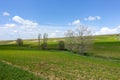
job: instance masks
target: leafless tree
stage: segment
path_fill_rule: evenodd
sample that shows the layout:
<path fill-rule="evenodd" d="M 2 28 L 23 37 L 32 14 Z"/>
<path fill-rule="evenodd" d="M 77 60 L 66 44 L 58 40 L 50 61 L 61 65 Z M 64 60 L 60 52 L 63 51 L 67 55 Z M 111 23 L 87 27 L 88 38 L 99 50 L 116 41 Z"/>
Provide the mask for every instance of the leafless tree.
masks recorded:
<path fill-rule="evenodd" d="M 74 44 L 75 36 L 73 31 L 72 30 L 68 30 L 65 34 L 66 38 L 65 36 L 65 48 L 69 50 L 69 51 L 73 51 L 74 45 L 73 47 Z"/>
<path fill-rule="evenodd" d="M 91 31 L 87 26 L 83 25 L 79 25 L 79 26 L 75 31 L 69 30 L 67 31 L 65 40 L 65 44 L 67 49 L 74 52 L 74 51 L 80 53 L 78 54 L 84 55 L 84 52 L 85 54 L 87 50 L 91 47 L 92 41 L 92 36 Z"/>
<path fill-rule="evenodd" d="M 80 25 L 76 30 L 76 40 L 78 47 L 77 47 L 79 54 L 82 54 L 83 55 L 87 50 L 91 48 L 92 42 L 93 38 L 92 40 L 92 35 L 91 31 L 88 27 L 84 25 Z"/>
<path fill-rule="evenodd" d="M 47 48 L 48 43 L 47 45 L 48 38 L 48 34 L 46 33 L 44 33 L 43 38 L 42 49 L 47 49 Z"/>
<path fill-rule="evenodd" d="M 41 46 L 40 42 L 41 38 L 41 34 L 39 32 L 38 37 L 38 46 L 40 50 L 40 44 Z"/>

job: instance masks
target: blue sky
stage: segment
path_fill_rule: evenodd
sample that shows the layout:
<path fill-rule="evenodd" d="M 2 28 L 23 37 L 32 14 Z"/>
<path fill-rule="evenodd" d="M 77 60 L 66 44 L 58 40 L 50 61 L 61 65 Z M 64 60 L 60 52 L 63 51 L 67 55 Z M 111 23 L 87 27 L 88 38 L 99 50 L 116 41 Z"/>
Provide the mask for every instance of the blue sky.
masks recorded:
<path fill-rule="evenodd" d="M 62 37 L 64 36 L 64 32 L 69 29 L 73 29 L 79 24 L 84 24 L 88 26 L 92 29 L 94 35 L 95 34 L 108 34 L 119 33 L 120 31 L 120 0 L 1 0 L 0 5 L 0 40 L 13 39 L 15 39 L 19 37 L 22 38 L 26 39 L 27 38 L 37 38 L 38 33 L 42 33 L 41 34 L 45 33 L 45 32 L 49 34 L 49 37 Z"/>

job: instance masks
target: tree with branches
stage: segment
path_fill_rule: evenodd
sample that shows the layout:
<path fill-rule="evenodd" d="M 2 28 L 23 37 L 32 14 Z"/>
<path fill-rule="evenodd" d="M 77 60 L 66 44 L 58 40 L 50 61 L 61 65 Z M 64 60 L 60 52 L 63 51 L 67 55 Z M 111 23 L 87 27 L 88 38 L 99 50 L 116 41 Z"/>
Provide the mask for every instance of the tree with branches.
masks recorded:
<path fill-rule="evenodd" d="M 40 44 L 41 38 L 41 34 L 39 32 L 38 37 L 38 47 L 40 50 L 41 42 Z"/>
<path fill-rule="evenodd" d="M 47 43 L 48 39 L 48 35 L 49 34 L 45 33 L 44 32 L 43 37 L 42 49 L 47 49 L 48 44 Z"/>
<path fill-rule="evenodd" d="M 74 31 L 70 30 L 68 30 L 65 34 L 66 38 L 65 36 L 65 41 L 66 45 L 65 43 L 65 48 L 70 51 L 73 51 L 74 45 L 73 47 L 75 38 Z"/>
<path fill-rule="evenodd" d="M 83 54 L 85 54 L 87 50 L 91 48 L 93 38 L 92 40 L 92 34 L 90 29 L 84 25 L 80 25 L 76 30 L 76 41 L 78 45 L 77 49 L 78 49 L 79 54 L 85 55 Z"/>
<path fill-rule="evenodd" d="M 74 52 L 78 52 L 79 54 L 83 55 L 87 52 L 86 51 L 91 47 L 92 39 L 93 41 L 91 31 L 87 26 L 83 25 L 79 25 L 77 29 L 75 31 L 69 30 L 67 31 L 65 40 L 65 44 L 67 49 Z"/>

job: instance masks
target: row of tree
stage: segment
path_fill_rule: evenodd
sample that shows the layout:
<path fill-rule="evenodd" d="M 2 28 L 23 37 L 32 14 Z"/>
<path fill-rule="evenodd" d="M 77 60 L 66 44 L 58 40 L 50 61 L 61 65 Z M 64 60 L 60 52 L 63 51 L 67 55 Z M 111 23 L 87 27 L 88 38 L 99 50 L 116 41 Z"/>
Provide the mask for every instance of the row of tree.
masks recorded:
<path fill-rule="evenodd" d="M 41 34 L 38 35 L 38 48 L 41 49 L 45 49 L 43 50 L 47 49 L 48 44 L 47 43 L 48 39 L 48 35 L 49 34 L 45 33 L 43 35 L 43 39 Z M 20 38 L 19 37 L 16 41 L 16 42 L 19 47 L 22 46 L 23 46 L 23 40 Z"/>
<path fill-rule="evenodd" d="M 59 41 L 58 44 L 58 48 L 59 50 L 63 50 L 67 49 L 69 51 L 76 52 L 82 55 L 83 55 L 87 52 L 86 51 L 90 49 L 92 45 L 92 39 L 93 41 L 91 30 L 87 27 L 83 25 L 79 25 L 79 27 L 77 29 L 73 30 L 68 30 L 65 34 L 65 40 L 63 41 Z M 47 43 L 48 39 L 48 34 L 46 33 L 43 34 L 43 38 L 42 36 L 39 32 L 38 39 L 38 48 L 41 49 L 45 50 L 48 49 L 48 41 Z M 17 39 L 17 43 L 20 47 L 21 45 L 22 47 L 23 43 L 22 39 Z"/>
<path fill-rule="evenodd" d="M 40 33 L 39 32 L 38 39 L 38 44 L 39 50 L 41 48 L 45 50 L 46 48 L 47 50 L 48 42 L 47 44 L 48 38 L 48 34 L 46 33 L 43 34 L 43 39 L 40 38 L 42 38 Z M 42 44 L 41 42 L 42 39 Z"/>

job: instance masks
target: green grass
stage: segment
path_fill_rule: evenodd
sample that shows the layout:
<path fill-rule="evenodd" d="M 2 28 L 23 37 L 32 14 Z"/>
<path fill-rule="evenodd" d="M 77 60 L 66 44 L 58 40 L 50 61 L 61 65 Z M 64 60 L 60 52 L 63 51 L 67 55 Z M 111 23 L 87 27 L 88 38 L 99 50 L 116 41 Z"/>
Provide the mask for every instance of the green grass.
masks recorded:
<path fill-rule="evenodd" d="M 93 55 L 100 56 L 101 56 L 109 58 L 113 58 L 120 59 L 120 41 L 115 41 L 117 42 L 95 42 L 93 48 L 91 52 L 95 54 Z"/>
<path fill-rule="evenodd" d="M 93 45 L 93 47 L 90 51 L 90 53 L 91 53 L 95 56 L 103 57 L 113 59 L 120 60 L 120 40 L 116 39 L 119 38 L 115 35 L 106 35 L 104 36 L 97 36 L 95 37 L 95 41 Z"/>
<path fill-rule="evenodd" d="M 62 38 L 60 39 L 51 39 L 48 41 L 49 45 L 48 46 L 48 50 L 38 50 L 38 44 L 37 40 L 25 40 L 24 43 L 25 45 L 21 47 L 18 47 L 15 43 L 15 41 L 7 41 L 5 44 L 1 41 L 0 50 L 0 74 L 0 80 L 9 80 L 8 78 L 16 80 L 33 80 L 31 79 L 36 80 L 40 78 L 50 80 L 116 80 L 120 79 L 120 52 L 120 41 L 116 39 L 116 35 L 109 35 L 104 36 L 95 36 L 95 41 L 91 50 L 88 51 L 91 56 L 83 56 L 76 54 L 70 52 L 57 50 L 58 48 L 58 44 L 57 46 L 58 40 L 62 40 Z M 22 76 L 24 75 L 26 76 L 22 79 Z M 9 65 L 6 63 L 9 63 L 13 65 Z M 7 79 L 3 79 L 4 76 Z M 18 73 L 16 74 L 12 75 L 14 74 L 12 73 Z M 6 62 L 1 62 L 4 61 Z M 17 66 L 19 67 L 14 67 Z"/>
<path fill-rule="evenodd" d="M 27 71 L 14 67 L 10 65 L 6 64 L 2 62 L 0 62 L 0 80 L 42 80 L 42 79 L 36 76 L 35 76 L 31 73 L 30 73 Z"/>
<path fill-rule="evenodd" d="M 17 65 L 23 68 L 25 68 L 30 71 L 38 74 L 38 76 L 43 78 L 52 80 L 55 79 L 57 80 L 58 79 L 72 80 L 83 79 L 81 80 L 91 79 L 95 80 L 96 79 L 107 79 L 111 80 L 115 79 L 116 80 L 120 78 L 119 76 L 120 74 L 120 63 L 116 62 L 110 60 L 110 61 L 102 59 L 99 59 L 87 57 L 82 56 L 68 52 L 64 51 L 51 50 L 49 51 L 26 50 L 11 50 L 5 51 L 7 50 L 1 50 L 0 53 L 0 60 L 5 60 L 3 61 L 9 62 L 15 65 Z"/>

